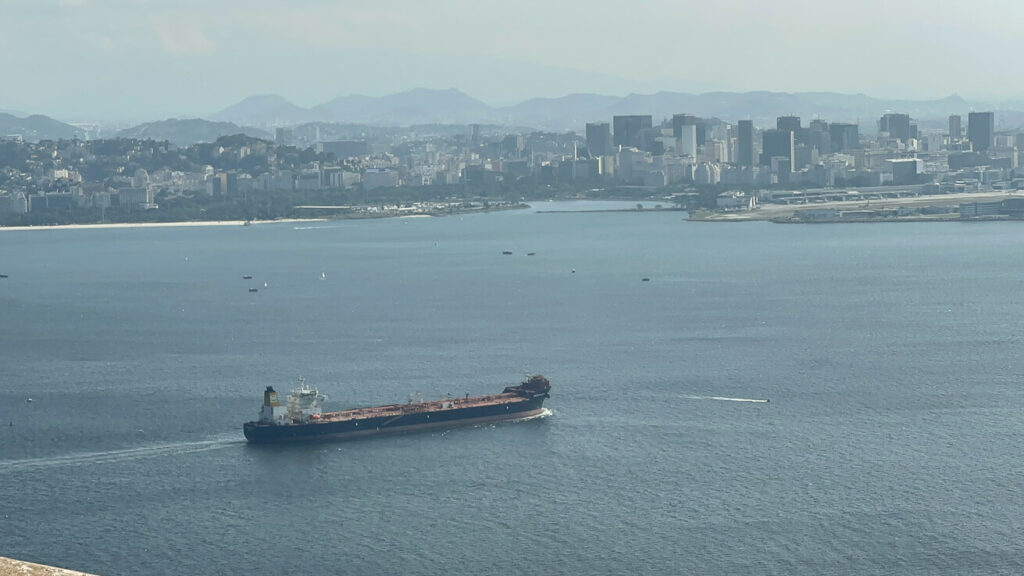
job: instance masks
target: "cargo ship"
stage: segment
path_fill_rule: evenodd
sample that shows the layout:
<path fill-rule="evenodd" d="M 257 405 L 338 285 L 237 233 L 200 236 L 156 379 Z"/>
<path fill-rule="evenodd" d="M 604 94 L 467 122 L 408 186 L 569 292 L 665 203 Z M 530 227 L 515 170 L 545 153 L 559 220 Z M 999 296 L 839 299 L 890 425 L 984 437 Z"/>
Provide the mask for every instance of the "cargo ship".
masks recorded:
<path fill-rule="evenodd" d="M 453 398 L 425 402 L 421 401 L 351 409 L 333 412 L 322 412 L 322 405 L 327 397 L 300 379 L 299 385 L 288 395 L 283 405 L 272 386 L 267 386 L 258 420 L 247 422 L 242 426 L 245 437 L 250 443 L 261 443 L 353 439 L 377 435 L 409 432 L 525 418 L 542 414 L 544 400 L 549 398 L 550 382 L 542 375 L 533 375 L 519 385 L 507 387 L 499 394 Z"/>

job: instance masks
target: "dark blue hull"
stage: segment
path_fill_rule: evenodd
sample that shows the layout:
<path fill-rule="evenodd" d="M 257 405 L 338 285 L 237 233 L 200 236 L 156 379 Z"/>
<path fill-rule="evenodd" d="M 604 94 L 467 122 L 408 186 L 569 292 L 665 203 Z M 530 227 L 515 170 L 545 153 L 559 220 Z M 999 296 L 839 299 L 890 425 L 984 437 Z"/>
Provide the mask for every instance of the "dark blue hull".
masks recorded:
<path fill-rule="evenodd" d="M 526 399 L 462 408 L 416 412 L 397 415 L 377 416 L 354 419 L 279 425 L 250 422 L 245 423 L 243 429 L 246 439 L 252 443 L 261 443 L 352 439 L 376 435 L 401 433 L 523 418 L 540 414 L 546 394 L 539 394 Z"/>

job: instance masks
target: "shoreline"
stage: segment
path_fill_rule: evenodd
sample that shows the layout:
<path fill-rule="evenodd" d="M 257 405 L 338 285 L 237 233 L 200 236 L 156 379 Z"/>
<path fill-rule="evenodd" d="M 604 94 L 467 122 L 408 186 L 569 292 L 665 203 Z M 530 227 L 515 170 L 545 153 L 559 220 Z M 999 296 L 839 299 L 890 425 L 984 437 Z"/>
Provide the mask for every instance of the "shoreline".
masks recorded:
<path fill-rule="evenodd" d="M 691 222 L 745 222 L 764 221 L 783 224 L 817 224 L 903 222 L 999 221 L 1008 221 L 1010 218 L 990 219 L 961 219 L 957 211 L 950 209 L 964 203 L 996 202 L 1021 197 L 1012 191 L 986 191 L 982 192 L 964 192 L 944 194 L 926 194 L 896 198 L 831 201 L 817 203 L 779 204 L 768 202 L 759 204 L 755 210 L 733 211 L 693 211 L 687 220 Z M 831 217 L 824 216 L 801 218 L 798 213 L 811 211 L 835 211 Z M 917 212 L 904 215 L 885 215 L 880 212 L 897 210 L 904 208 Z M 929 214 L 920 212 L 927 208 L 947 209 Z M 863 213 L 843 218 L 842 213 L 847 211 Z"/>
<path fill-rule="evenodd" d="M 69 569 L 19 560 L 12 558 L 0 556 L 0 576 L 93 576 L 89 574 Z"/>
<path fill-rule="evenodd" d="M 382 219 L 394 218 L 399 219 L 440 217 L 475 214 L 509 210 L 529 209 L 529 204 L 521 203 L 515 205 L 503 206 L 493 206 L 477 209 L 466 209 L 448 212 L 409 211 L 354 213 L 339 214 L 333 217 L 283 218 L 271 220 L 248 220 L 192 221 L 157 222 L 104 223 L 43 225 L 33 226 L 0 226 L 0 231 L 71 230 L 98 229 L 161 228 L 179 227 L 242 226 L 281 223 L 304 223 L 349 220 Z"/>
<path fill-rule="evenodd" d="M 196 221 L 162 222 L 113 223 L 49 225 L 29 226 L 0 226 L 0 232 L 7 231 L 63 230 L 106 229 L 191 227 L 228 226 L 239 226 L 280 223 L 318 222 L 328 220 L 324 218 L 314 218 L 304 219 L 294 218 L 288 219 L 253 221 L 234 220 L 226 221 Z"/>

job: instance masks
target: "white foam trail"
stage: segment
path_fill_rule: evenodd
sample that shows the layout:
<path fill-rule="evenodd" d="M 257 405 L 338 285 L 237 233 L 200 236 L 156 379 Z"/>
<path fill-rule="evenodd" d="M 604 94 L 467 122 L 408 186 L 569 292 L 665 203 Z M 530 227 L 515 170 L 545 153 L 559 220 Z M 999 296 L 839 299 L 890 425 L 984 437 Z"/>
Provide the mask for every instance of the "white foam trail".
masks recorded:
<path fill-rule="evenodd" d="M 682 397 L 687 399 L 700 400 L 730 401 L 735 402 L 762 403 L 768 403 L 769 399 L 759 399 L 741 398 L 731 397 L 709 396 L 701 396 L 683 395 Z"/>
<path fill-rule="evenodd" d="M 544 418 L 553 415 L 553 412 L 548 408 L 543 408 L 541 412 L 535 415 L 517 419 L 513 420 L 514 422 L 531 421 L 529 420 Z"/>
<path fill-rule="evenodd" d="M 87 465 L 116 463 L 148 458 L 161 457 L 214 450 L 240 443 L 240 438 L 224 438 L 212 440 L 163 444 L 126 449 L 101 452 L 92 452 L 57 456 L 6 461 L 0 461 L 0 474 L 8 472 L 30 471 L 60 467 L 75 467 Z"/>

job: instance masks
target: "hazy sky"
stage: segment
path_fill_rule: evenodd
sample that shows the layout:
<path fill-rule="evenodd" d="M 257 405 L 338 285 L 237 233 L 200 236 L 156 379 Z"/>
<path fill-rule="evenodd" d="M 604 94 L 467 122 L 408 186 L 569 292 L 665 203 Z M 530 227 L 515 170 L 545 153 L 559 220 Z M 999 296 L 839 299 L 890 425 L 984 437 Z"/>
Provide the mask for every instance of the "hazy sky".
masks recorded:
<path fill-rule="evenodd" d="M 955 92 L 967 98 L 994 99 L 1024 97 L 1024 75 L 1019 74 L 1020 23 L 1024 21 L 1024 3 L 1019 0 L 976 0 L 957 2 L 910 0 L 811 1 L 797 0 L 557 0 L 486 1 L 469 0 L 0 0 L 0 109 L 44 114 L 70 121 L 109 119 L 148 120 L 173 116 L 205 116 L 252 94 L 277 93 L 300 105 L 311 106 L 345 94 L 381 95 L 418 87 L 459 89 L 492 105 L 511 104 L 533 96 L 559 96 L 576 91 L 620 95 L 667 90 L 701 92 L 714 90 L 833 91 L 889 98 L 937 99 Z"/>

